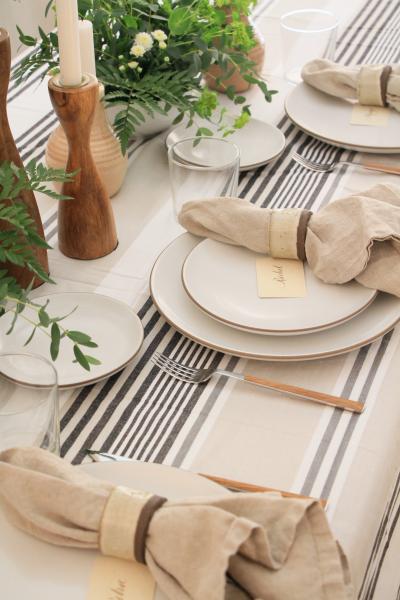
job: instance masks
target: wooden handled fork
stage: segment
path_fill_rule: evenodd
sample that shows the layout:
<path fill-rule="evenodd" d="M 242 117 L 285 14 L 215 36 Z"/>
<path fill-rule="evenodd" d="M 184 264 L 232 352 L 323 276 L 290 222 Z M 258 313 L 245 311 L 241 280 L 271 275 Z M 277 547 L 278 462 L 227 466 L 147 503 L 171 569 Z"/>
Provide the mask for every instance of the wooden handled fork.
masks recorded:
<path fill-rule="evenodd" d="M 198 369 L 184 365 L 172 359 L 165 355 L 156 352 L 152 357 L 152 362 L 163 371 L 173 377 L 186 383 L 195 384 L 205 383 L 214 375 L 224 376 L 247 382 L 270 390 L 274 390 L 296 398 L 328 405 L 345 410 L 357 413 L 361 413 L 365 406 L 360 402 L 292 385 L 267 379 L 257 377 L 250 375 L 237 373 L 214 368 Z"/>

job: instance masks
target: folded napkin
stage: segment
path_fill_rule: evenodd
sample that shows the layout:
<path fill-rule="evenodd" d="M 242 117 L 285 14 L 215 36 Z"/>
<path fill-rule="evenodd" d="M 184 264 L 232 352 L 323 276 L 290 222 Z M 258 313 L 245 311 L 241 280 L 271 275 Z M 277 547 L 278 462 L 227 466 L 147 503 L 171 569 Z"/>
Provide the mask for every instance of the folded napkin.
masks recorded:
<path fill-rule="evenodd" d="M 302 70 L 302 77 L 305 82 L 315 88 L 330 95 L 342 98 L 358 100 L 359 104 L 373 106 L 390 106 L 400 112 L 400 65 L 366 65 L 344 66 L 326 59 L 316 59 L 306 64 Z"/>
<path fill-rule="evenodd" d="M 287 209 L 277 210 L 257 207 L 242 199 L 236 198 L 216 198 L 185 203 L 178 217 L 180 224 L 193 234 L 231 244 L 244 246 L 256 252 L 267 254 L 277 258 L 293 258 L 306 259 L 315 275 L 327 283 L 346 283 L 354 278 L 364 286 L 393 294 L 400 297 L 400 188 L 384 185 L 377 185 L 369 190 L 334 201 L 315 214 L 301 209 Z"/>
<path fill-rule="evenodd" d="M 328 527 L 325 515 L 319 503 L 310 499 L 287 499 L 275 494 L 223 494 L 217 498 L 202 498 L 171 501 L 143 492 L 115 486 L 92 477 L 61 459 L 41 449 L 10 449 L 0 454 L 0 505 L 16 526 L 43 540 L 54 544 L 84 548 L 100 548 L 103 554 L 134 560 L 145 561 L 162 591 L 172 600 L 214 600 L 251 598 L 265 600 L 343 600 L 351 598 L 352 593 L 345 560 Z M 226 585 L 226 571 L 237 586 Z"/>

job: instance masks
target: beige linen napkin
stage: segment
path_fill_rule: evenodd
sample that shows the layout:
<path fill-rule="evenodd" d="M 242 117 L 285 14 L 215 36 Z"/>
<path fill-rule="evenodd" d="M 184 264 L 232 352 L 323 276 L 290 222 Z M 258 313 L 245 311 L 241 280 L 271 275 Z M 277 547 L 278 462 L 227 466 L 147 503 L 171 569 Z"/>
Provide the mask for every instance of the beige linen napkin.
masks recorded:
<path fill-rule="evenodd" d="M 400 65 L 387 66 L 383 65 L 365 65 L 343 66 L 326 59 L 316 59 L 306 64 L 302 70 L 302 77 L 305 82 L 315 88 L 330 95 L 347 99 L 355 99 L 362 105 L 383 106 L 388 105 L 400 112 Z"/>
<path fill-rule="evenodd" d="M 242 245 L 256 252 L 269 254 L 277 258 L 306 258 L 315 275 L 327 283 L 346 283 L 354 278 L 364 286 L 393 294 L 400 297 L 400 188 L 384 185 L 377 185 L 369 190 L 334 201 L 315 214 L 299 209 L 289 209 L 277 210 L 257 207 L 240 198 L 218 198 L 188 202 L 183 207 L 178 217 L 180 224 L 193 234 L 236 245 Z"/>
<path fill-rule="evenodd" d="M 171 600 L 215 600 L 249 598 L 265 600 L 343 600 L 353 597 L 346 564 L 328 526 L 323 510 L 317 501 L 283 498 L 275 494 L 223 494 L 217 498 L 204 498 L 170 501 L 124 488 L 119 488 L 90 476 L 57 457 L 40 449 L 9 449 L 0 454 L 0 505 L 16 526 L 41 539 L 54 544 L 84 548 L 100 548 L 102 552 L 133 560 L 137 552 L 138 530 L 143 539 L 145 560 L 158 585 Z M 226 571 L 238 586 L 226 585 Z M 158 510 L 148 511 L 151 504 L 158 504 Z"/>

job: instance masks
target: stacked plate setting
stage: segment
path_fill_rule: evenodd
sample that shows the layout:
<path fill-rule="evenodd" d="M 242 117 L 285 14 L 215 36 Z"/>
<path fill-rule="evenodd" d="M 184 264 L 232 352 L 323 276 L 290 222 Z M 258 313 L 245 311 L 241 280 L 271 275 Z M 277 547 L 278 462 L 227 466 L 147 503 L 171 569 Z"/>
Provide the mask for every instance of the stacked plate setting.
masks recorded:
<path fill-rule="evenodd" d="M 352 113 L 356 103 L 343 99 L 331 96 L 315 89 L 306 83 L 302 82 L 294 88 L 285 100 L 285 109 L 288 116 L 293 123 L 306 133 L 317 139 L 334 146 L 354 151 L 381 154 L 398 154 L 400 150 L 400 114 L 392 109 L 387 109 L 387 121 L 381 124 L 367 125 L 351 125 Z"/>
<path fill-rule="evenodd" d="M 338 355 L 368 344 L 393 328 L 400 318 L 400 299 L 366 288 L 354 281 L 341 285 L 327 285 L 315 277 L 309 267 L 305 265 L 306 294 L 305 298 L 258 298 L 256 281 L 256 254 L 246 249 L 196 237 L 186 233 L 176 239 L 163 251 L 154 264 L 150 280 L 150 287 L 153 301 L 169 323 L 186 336 L 208 347 L 233 355 L 261 360 L 280 361 L 308 360 Z"/>

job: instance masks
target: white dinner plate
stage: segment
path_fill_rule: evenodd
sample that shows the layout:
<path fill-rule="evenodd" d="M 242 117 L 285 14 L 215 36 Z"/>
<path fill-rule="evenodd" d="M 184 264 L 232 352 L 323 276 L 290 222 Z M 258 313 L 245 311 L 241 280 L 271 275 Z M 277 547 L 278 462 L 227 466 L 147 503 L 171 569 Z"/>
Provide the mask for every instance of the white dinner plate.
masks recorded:
<path fill-rule="evenodd" d="M 302 130 L 314 137 L 330 144 L 355 151 L 387 154 L 400 153 L 400 114 L 394 110 L 388 108 L 388 121 L 386 125 L 377 126 L 363 125 L 351 125 L 351 119 L 354 103 L 347 100 L 334 97 L 324 93 L 303 82 L 295 87 L 287 97 L 285 103 L 286 112 L 290 119 Z"/>
<path fill-rule="evenodd" d="M 281 154 L 285 147 L 285 138 L 283 134 L 277 127 L 256 119 L 252 118 L 243 128 L 236 131 L 226 139 L 236 144 L 240 151 L 240 170 L 248 170 L 256 168 L 265 164 L 275 159 Z M 185 125 L 180 125 L 169 133 L 166 139 L 166 144 L 168 148 L 175 143 L 186 138 L 195 136 L 198 126 L 193 126 L 187 129 Z M 218 135 L 217 127 L 207 121 L 203 125 L 213 131 L 216 138 Z"/>
<path fill-rule="evenodd" d="M 343 285 L 334 285 L 326 284 L 315 276 L 309 267 L 305 263 L 306 296 L 297 298 L 259 298 L 257 288 L 256 259 L 261 256 L 245 248 L 222 243 L 207 239 L 196 245 L 186 258 L 182 270 L 182 279 L 186 292 L 195 304 L 213 318 L 233 327 L 260 334 L 279 335 L 303 334 L 332 327 L 352 318 L 364 310 L 376 297 L 377 292 L 353 281 Z"/>
<path fill-rule="evenodd" d="M 86 600 L 90 575 L 98 552 L 93 551 L 59 547 L 38 540 L 12 526 L 6 519 L 0 507 L 0 568 L 1 596 L 5 600 Z M 82 465 L 75 468 L 82 468 L 89 474 L 115 484 L 152 492 L 170 499 L 200 496 L 216 497 L 228 492 L 212 481 L 190 472 L 156 464 L 133 462 L 101 462 Z M 166 596 L 157 590 L 154 600 L 166 600 Z"/>
<path fill-rule="evenodd" d="M 54 365 L 58 373 L 59 388 L 63 389 L 82 386 L 99 381 L 121 370 L 135 357 L 143 344 L 143 328 L 140 320 L 133 310 L 126 304 L 107 296 L 91 293 L 70 292 L 53 294 L 41 297 L 35 297 L 34 300 L 43 304 L 48 297 L 50 301 L 47 311 L 52 316 L 61 316 L 69 313 L 77 305 L 77 309 L 60 324 L 66 329 L 81 331 L 91 336 L 94 342 L 98 344 L 98 348 L 82 348 L 84 352 L 100 360 L 102 364 L 91 366 L 90 373 L 74 361 L 73 343 L 68 340 L 61 340 L 59 356 Z M 13 332 L 7 337 L 6 333 L 12 319 L 12 313 L 7 313 L 0 320 L 0 352 L 31 353 L 49 358 L 49 338 L 41 331 L 37 331 L 33 339 L 28 346 L 24 346 L 32 328 L 22 317 L 18 319 Z M 12 379 L 19 380 L 19 375 L 15 376 L 13 365 L 11 359 L 6 371 L 3 360 L 3 375 Z M 30 374 L 30 384 L 34 382 Z M 26 309 L 27 316 L 30 309 Z"/>
<path fill-rule="evenodd" d="M 175 239 L 162 253 L 155 262 L 150 279 L 150 287 L 153 300 L 159 311 L 171 325 L 191 339 L 208 347 L 233 355 L 261 360 L 282 361 L 308 360 L 338 355 L 356 349 L 373 341 L 392 329 L 400 319 L 400 299 L 390 295 L 380 293 L 374 302 L 360 314 L 350 321 L 330 329 L 305 335 L 277 336 L 262 335 L 238 330 L 218 322 L 208 316 L 191 301 L 184 289 L 181 276 L 182 266 L 188 254 L 201 240 L 187 233 Z"/>

